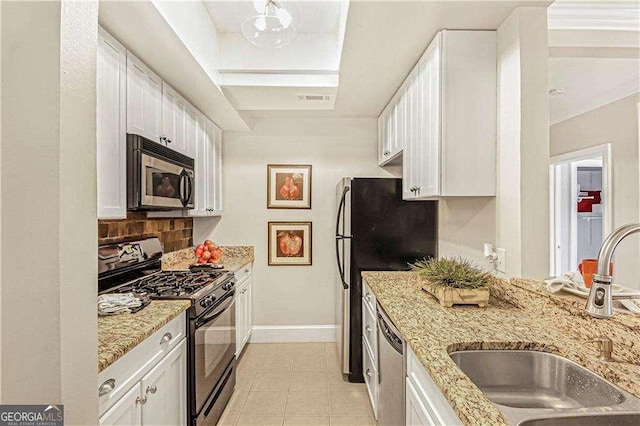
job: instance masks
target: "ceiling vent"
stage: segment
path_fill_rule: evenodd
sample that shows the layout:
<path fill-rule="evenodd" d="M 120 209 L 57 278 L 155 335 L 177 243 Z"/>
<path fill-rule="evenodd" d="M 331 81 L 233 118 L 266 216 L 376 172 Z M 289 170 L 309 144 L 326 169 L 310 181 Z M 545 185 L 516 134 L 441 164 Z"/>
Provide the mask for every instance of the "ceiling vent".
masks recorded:
<path fill-rule="evenodd" d="M 326 102 L 331 101 L 331 96 L 329 95 L 315 94 L 298 94 L 297 97 L 297 101 L 300 102 Z"/>

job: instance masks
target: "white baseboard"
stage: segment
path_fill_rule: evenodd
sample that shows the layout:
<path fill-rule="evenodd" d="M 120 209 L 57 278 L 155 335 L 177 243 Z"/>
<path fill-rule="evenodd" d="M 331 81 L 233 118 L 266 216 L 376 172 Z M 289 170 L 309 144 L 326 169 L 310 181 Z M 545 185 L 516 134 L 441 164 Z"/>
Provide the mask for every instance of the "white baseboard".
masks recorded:
<path fill-rule="evenodd" d="M 249 342 L 254 343 L 273 343 L 296 342 L 336 342 L 336 325 L 294 325 L 282 326 L 274 325 L 272 326 L 253 326 Z"/>

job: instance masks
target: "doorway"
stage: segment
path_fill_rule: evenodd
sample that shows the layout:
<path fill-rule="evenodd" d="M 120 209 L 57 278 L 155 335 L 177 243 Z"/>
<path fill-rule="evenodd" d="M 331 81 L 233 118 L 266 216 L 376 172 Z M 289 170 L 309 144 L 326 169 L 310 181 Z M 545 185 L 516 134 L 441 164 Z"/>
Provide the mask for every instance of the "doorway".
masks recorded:
<path fill-rule="evenodd" d="M 612 212 L 611 157 L 611 143 L 601 145 L 552 157 L 550 163 L 550 242 L 551 246 L 550 273 L 554 277 L 569 271 L 578 270 L 578 265 L 583 259 L 596 258 L 603 240 L 611 231 Z"/>

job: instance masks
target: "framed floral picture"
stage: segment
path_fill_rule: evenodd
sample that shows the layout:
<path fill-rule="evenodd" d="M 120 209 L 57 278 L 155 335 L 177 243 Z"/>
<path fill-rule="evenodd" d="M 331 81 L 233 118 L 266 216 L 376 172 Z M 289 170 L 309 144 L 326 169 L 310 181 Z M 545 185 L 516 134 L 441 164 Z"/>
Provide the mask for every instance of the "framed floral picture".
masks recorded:
<path fill-rule="evenodd" d="M 273 266 L 308 266 L 312 264 L 312 222 L 268 222 L 268 265 Z"/>
<path fill-rule="evenodd" d="M 267 166 L 267 208 L 272 209 L 311 209 L 311 189 L 312 169 L 311 165 L 270 165 Z"/>

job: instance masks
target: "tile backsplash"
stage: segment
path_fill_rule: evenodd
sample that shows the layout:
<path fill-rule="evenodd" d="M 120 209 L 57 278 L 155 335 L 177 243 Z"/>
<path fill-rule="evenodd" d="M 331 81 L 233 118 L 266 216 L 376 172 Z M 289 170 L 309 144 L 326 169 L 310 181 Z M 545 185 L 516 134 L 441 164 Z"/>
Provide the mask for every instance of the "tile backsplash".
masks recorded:
<path fill-rule="evenodd" d="M 127 212 L 127 219 L 117 220 L 98 220 L 98 240 L 99 244 L 106 243 L 125 238 L 152 235 L 157 236 L 163 244 L 164 252 L 166 253 L 190 247 L 193 245 L 193 218 L 147 218 L 146 212 Z"/>

